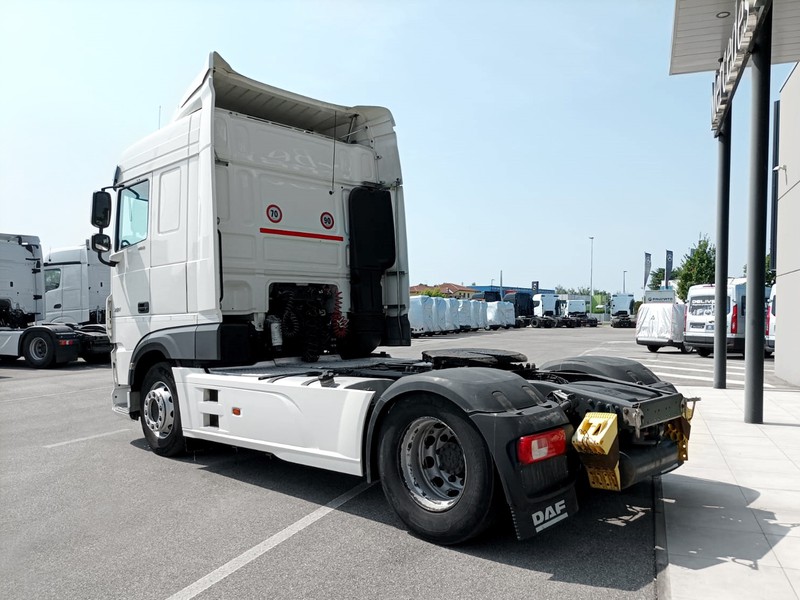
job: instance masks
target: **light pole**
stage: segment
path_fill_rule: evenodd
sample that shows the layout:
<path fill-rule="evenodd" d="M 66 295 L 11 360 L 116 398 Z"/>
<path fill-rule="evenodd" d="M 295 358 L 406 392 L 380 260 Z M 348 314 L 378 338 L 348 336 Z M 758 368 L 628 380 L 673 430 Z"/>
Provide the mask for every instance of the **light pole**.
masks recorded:
<path fill-rule="evenodd" d="M 590 304 L 589 302 L 590 309 L 590 313 L 594 312 L 593 311 L 593 305 L 592 307 L 593 299 L 593 244 L 594 236 L 589 236 L 590 242 Z"/>
<path fill-rule="evenodd" d="M 493 290 L 494 285 L 493 287 L 494 278 L 493 277 L 490 281 L 490 289 Z"/>
<path fill-rule="evenodd" d="M 624 270 L 623 273 L 623 288 L 622 290 L 623 294 L 625 293 L 626 289 L 625 283 L 627 270 Z"/>

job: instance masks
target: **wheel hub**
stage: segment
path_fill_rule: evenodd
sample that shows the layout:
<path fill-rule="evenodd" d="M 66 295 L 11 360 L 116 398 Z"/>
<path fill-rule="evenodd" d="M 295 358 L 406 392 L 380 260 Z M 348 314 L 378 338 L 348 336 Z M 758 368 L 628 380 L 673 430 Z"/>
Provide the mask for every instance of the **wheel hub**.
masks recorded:
<path fill-rule="evenodd" d="M 448 510 L 458 502 L 463 491 L 466 474 L 466 466 L 462 446 L 452 429 L 439 419 L 432 417 L 420 417 L 410 424 L 403 436 L 402 441 L 400 461 L 403 480 L 413 500 L 427 510 L 438 512 Z"/>
<path fill-rule="evenodd" d="M 174 403 L 169 389 L 165 384 L 160 383 L 150 390 L 145 398 L 143 416 L 146 426 L 159 437 L 165 437 L 171 432 L 174 421 Z"/>

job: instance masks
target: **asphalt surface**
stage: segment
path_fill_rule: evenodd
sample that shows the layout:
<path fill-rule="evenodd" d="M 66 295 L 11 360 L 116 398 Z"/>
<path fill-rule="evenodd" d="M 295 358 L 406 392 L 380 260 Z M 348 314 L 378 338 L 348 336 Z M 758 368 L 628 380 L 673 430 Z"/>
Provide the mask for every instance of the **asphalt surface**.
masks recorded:
<path fill-rule="evenodd" d="M 57 370 L 33 371 L 20 362 L 0 367 L 0 598 L 27 598 L 421 598 L 655 598 L 653 488 L 648 482 L 619 494 L 592 492 L 577 516 L 526 542 L 517 542 L 507 521 L 471 544 L 445 549 L 410 535 L 386 503 L 379 485 L 366 487 L 361 479 L 285 463 L 261 453 L 210 444 L 197 446 L 186 457 L 165 460 L 149 451 L 138 423 L 111 413 L 111 368 L 77 363 Z M 626 355 L 660 361 L 679 360 L 710 375 L 714 360 L 664 351 L 654 355 L 633 343 L 633 331 L 603 328 L 570 330 L 513 330 L 416 339 L 411 348 L 390 349 L 394 356 L 418 356 L 423 349 L 437 347 L 489 347 L 519 350 L 535 363 L 582 353 Z"/>

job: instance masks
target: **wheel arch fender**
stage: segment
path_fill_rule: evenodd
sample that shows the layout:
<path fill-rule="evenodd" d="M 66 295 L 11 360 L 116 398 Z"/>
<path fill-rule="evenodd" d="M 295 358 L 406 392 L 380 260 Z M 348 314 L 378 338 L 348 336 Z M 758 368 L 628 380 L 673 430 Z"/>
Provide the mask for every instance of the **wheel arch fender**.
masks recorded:
<path fill-rule="evenodd" d="M 663 381 L 647 367 L 638 361 L 632 359 L 619 357 L 589 355 L 566 358 L 548 362 L 540 366 L 541 371 L 553 371 L 576 372 L 605 377 L 618 380 L 649 385 Z"/>
<path fill-rule="evenodd" d="M 135 420 L 139 415 L 139 411 L 133 408 L 139 406 L 139 395 L 147 373 L 156 363 L 163 362 L 173 364 L 171 357 L 175 356 L 175 349 L 171 343 L 171 338 L 167 336 L 159 336 L 153 337 L 149 336 L 140 341 L 133 353 L 129 369 L 130 395 L 131 393 L 130 404 L 131 408 L 130 417 Z"/>
<path fill-rule="evenodd" d="M 536 393 L 521 376 L 498 369 L 478 367 L 461 368 L 443 369 L 404 377 L 393 384 L 379 397 L 373 406 L 366 427 L 364 438 L 365 475 L 369 481 L 377 480 L 377 451 L 380 431 L 387 414 L 392 407 L 406 398 L 421 394 L 439 397 L 461 410 L 468 417 L 473 413 L 488 413 L 515 410 L 531 405 L 534 401 L 529 394 Z M 473 423 L 479 433 L 485 438 L 482 431 Z M 526 387 L 532 391 L 525 393 Z"/>

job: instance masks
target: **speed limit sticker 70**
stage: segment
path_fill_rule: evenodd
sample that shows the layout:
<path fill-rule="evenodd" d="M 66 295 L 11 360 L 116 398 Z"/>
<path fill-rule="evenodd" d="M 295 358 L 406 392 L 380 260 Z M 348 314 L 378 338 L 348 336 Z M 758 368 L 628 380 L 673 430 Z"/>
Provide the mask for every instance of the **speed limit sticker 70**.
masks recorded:
<path fill-rule="evenodd" d="M 272 204 L 267 207 L 266 211 L 266 215 L 269 220 L 273 223 L 279 223 L 282 219 L 282 213 L 281 208 L 274 204 Z"/>
<path fill-rule="evenodd" d="M 334 227 L 334 218 L 332 214 L 328 212 L 324 212 L 321 214 L 320 221 L 324 228 L 329 230 Z"/>

